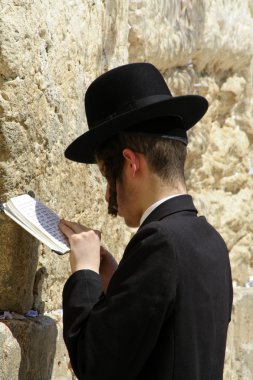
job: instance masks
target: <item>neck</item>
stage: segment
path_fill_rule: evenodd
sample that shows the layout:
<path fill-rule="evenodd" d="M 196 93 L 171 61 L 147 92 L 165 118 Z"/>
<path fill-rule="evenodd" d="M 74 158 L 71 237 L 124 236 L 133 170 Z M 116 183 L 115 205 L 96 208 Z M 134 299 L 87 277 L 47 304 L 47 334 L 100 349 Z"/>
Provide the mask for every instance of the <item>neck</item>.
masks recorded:
<path fill-rule="evenodd" d="M 152 176 L 147 182 L 146 186 L 142 186 L 143 191 L 140 194 L 140 199 L 143 201 L 141 203 L 140 218 L 148 208 L 155 203 L 161 200 L 170 196 L 178 195 L 187 194 L 187 192 L 185 184 L 178 182 L 173 186 L 166 182 L 161 180 L 158 176 Z"/>

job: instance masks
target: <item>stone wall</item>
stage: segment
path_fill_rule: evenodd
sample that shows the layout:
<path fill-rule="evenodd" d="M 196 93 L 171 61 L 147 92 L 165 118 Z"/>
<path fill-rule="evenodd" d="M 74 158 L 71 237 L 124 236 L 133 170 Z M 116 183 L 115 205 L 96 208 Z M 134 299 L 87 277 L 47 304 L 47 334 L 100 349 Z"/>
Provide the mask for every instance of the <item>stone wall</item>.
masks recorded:
<path fill-rule="evenodd" d="M 2 0 L 0 7 L 0 200 L 5 201 L 10 197 L 31 190 L 40 199 L 64 217 L 102 230 L 104 244 L 119 258 L 133 231 L 125 229 L 123 223 L 108 216 L 103 194 L 105 185 L 96 168 L 66 161 L 63 155 L 64 147 L 87 128 L 83 105 L 83 94 L 88 85 L 95 77 L 111 68 L 128 62 L 147 61 L 155 64 L 164 75 L 174 95 L 193 93 L 206 96 L 210 104 L 208 114 L 189 134 L 189 152 L 186 171 L 189 192 L 193 194 L 199 212 L 206 215 L 224 237 L 229 247 L 234 280 L 238 285 L 235 291 L 234 311 L 229 333 L 225 372 L 225 380 L 250 380 L 253 376 L 252 312 L 253 306 L 253 291 L 244 287 L 253 271 L 253 152 L 252 148 L 253 136 L 252 118 L 253 104 L 252 82 L 253 70 L 253 0 L 171 0 L 167 1 L 157 0 Z M 39 243 L 5 216 L 0 214 L 0 310 L 9 310 L 22 315 L 33 307 L 42 314 L 38 319 L 14 319 L 0 323 L 0 339 L 4 348 L 0 357 L 1 379 L 56 380 L 72 378 L 63 342 L 60 312 L 62 287 L 69 273 L 68 256 L 59 257 Z"/>

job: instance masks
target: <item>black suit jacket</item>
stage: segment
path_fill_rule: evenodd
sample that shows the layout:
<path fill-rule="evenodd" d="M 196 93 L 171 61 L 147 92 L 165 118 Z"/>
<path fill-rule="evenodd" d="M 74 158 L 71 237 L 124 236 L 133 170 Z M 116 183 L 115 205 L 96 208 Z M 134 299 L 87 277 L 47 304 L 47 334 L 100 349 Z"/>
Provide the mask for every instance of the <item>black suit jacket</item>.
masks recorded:
<path fill-rule="evenodd" d="M 128 244 L 120 264 L 111 281 L 106 295 L 101 292 L 101 285 L 99 277 L 94 271 L 85 270 L 76 272 L 66 282 L 63 293 L 64 325 L 64 337 L 69 353 L 73 369 L 79 379 L 90 380 L 222 380 L 227 330 L 231 315 L 232 293 L 230 265 L 226 246 L 222 238 L 204 217 L 198 217 L 190 195 L 184 195 L 166 201 L 151 213 Z"/>

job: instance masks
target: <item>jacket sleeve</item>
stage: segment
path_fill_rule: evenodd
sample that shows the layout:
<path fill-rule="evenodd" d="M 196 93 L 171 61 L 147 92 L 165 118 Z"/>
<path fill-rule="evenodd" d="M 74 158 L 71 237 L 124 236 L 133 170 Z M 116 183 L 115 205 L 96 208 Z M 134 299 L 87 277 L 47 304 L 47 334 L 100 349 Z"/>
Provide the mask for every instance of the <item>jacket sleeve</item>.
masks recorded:
<path fill-rule="evenodd" d="M 67 282 L 63 290 L 64 330 L 64 338 L 70 355 L 71 363 L 75 373 L 79 379 L 92 380 L 123 380 L 136 379 L 155 345 L 164 321 L 169 315 L 175 301 L 177 278 L 176 261 L 168 237 L 157 227 L 153 226 L 138 232 L 132 240 L 126 250 L 123 258 L 109 285 L 107 294 L 101 296 L 101 286 L 98 275 L 94 272 L 85 270 L 74 273 Z"/>
<path fill-rule="evenodd" d="M 97 273 L 90 270 L 79 270 L 71 275 L 64 286 L 63 293 L 63 337 L 68 350 L 72 367 L 77 377 L 79 373 L 78 368 L 78 342 L 82 329 L 85 329 L 88 317 L 94 305 L 98 300 L 100 295 L 102 292 L 102 288 L 99 275 Z"/>

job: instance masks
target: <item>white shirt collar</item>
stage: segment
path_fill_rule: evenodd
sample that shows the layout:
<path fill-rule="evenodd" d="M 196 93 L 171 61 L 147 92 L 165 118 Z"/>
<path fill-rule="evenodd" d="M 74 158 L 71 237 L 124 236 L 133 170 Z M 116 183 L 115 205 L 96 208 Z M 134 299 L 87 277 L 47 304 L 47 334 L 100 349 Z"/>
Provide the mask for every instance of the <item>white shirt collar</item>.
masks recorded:
<path fill-rule="evenodd" d="M 170 199 L 184 194 L 175 194 L 177 195 L 172 195 L 161 199 L 150 206 L 146 210 L 142 216 L 140 220 L 140 227 L 144 221 L 151 213 L 151 212 L 161 204 L 166 201 Z"/>

